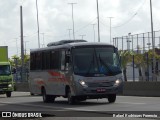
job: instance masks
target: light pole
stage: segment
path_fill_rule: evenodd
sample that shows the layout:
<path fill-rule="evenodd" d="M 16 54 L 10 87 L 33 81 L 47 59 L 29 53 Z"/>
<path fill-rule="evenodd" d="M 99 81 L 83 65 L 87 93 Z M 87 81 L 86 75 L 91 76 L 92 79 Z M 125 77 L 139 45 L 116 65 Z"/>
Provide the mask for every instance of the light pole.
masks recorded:
<path fill-rule="evenodd" d="M 37 17 L 37 22 L 38 34 L 38 46 L 40 49 L 40 36 L 39 33 L 40 35 L 39 30 L 39 25 L 38 12 L 38 5 L 37 0 L 36 1 L 36 5 Z"/>
<path fill-rule="evenodd" d="M 97 1 L 97 16 L 98 28 L 98 42 L 100 42 L 100 32 L 99 19 L 99 11 L 98 0 Z"/>
<path fill-rule="evenodd" d="M 111 31 L 111 19 L 114 17 L 108 17 L 110 20 L 110 44 L 112 44 L 112 40 Z"/>
<path fill-rule="evenodd" d="M 73 29 L 67 29 L 69 32 L 69 38 L 71 41 L 71 38 L 70 31 Z"/>
<path fill-rule="evenodd" d="M 87 35 L 79 35 L 82 37 L 82 41 L 83 39 L 83 37 Z"/>
<path fill-rule="evenodd" d="M 20 6 L 20 24 L 21 34 L 20 38 L 21 36 L 21 63 L 22 61 L 21 66 L 21 80 L 24 81 L 25 80 L 24 71 L 24 45 L 23 41 L 24 43 L 23 39 L 24 35 L 23 37 L 23 13 L 22 6 Z"/>
<path fill-rule="evenodd" d="M 25 45 L 25 51 L 24 49 L 25 52 L 25 56 L 27 54 L 26 43 L 30 41 L 24 41 Z"/>
<path fill-rule="evenodd" d="M 130 38 L 131 33 L 128 33 L 128 37 L 127 44 L 127 48 L 130 52 L 130 41 L 131 43 Z"/>
<path fill-rule="evenodd" d="M 73 9 L 73 5 L 78 3 L 69 3 L 67 4 L 71 4 L 72 8 L 72 20 L 73 32 L 73 38 L 75 41 L 75 37 L 74 26 L 74 22 Z"/>
<path fill-rule="evenodd" d="M 95 43 L 95 30 L 94 26 L 97 24 L 92 24 L 93 26 L 93 30 L 94 40 Z"/>
<path fill-rule="evenodd" d="M 14 38 L 16 39 L 16 46 L 17 58 L 18 56 L 18 43 L 17 42 L 18 38 Z"/>
<path fill-rule="evenodd" d="M 43 42 L 42 47 L 45 47 L 44 37 L 44 33 L 40 33 L 43 35 Z"/>
<path fill-rule="evenodd" d="M 155 66 L 155 61 L 156 63 L 155 58 L 155 41 L 153 31 L 153 23 L 152 10 L 152 1 L 150 0 L 150 8 L 151 22 L 151 27 L 152 41 L 152 45 L 153 59 L 153 76 L 157 77 L 154 75 L 156 75 Z M 153 79 L 155 79 L 154 77 Z"/>

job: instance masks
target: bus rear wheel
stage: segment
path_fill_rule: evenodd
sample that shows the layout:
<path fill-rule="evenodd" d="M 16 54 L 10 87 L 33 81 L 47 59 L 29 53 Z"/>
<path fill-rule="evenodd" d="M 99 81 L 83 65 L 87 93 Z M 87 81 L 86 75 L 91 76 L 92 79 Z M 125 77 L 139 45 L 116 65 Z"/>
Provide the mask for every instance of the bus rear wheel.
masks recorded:
<path fill-rule="evenodd" d="M 54 102 L 55 100 L 55 96 L 51 95 L 47 95 L 46 92 L 45 88 L 43 88 L 42 91 L 43 102 L 46 103 Z"/>
<path fill-rule="evenodd" d="M 68 100 L 68 104 L 72 105 L 75 104 L 75 97 L 71 95 L 71 90 L 69 88 L 67 94 Z"/>
<path fill-rule="evenodd" d="M 114 103 L 116 100 L 116 94 L 110 94 L 109 96 L 108 94 L 108 99 L 109 103 Z"/>

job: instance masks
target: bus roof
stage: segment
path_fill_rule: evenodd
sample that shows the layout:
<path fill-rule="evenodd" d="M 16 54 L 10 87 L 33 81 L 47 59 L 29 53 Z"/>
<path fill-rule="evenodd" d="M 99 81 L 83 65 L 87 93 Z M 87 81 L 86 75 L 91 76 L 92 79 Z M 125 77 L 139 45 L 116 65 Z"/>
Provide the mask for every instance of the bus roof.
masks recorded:
<path fill-rule="evenodd" d="M 75 42 L 73 43 L 69 43 L 61 45 L 56 46 L 52 46 L 43 48 L 31 49 L 31 54 L 33 52 L 42 51 L 56 49 L 69 49 L 75 47 L 77 47 L 80 46 L 78 47 L 82 46 L 80 47 L 87 46 L 110 46 L 115 47 L 113 45 L 105 43 L 95 42 L 76 42 L 78 43 Z"/>

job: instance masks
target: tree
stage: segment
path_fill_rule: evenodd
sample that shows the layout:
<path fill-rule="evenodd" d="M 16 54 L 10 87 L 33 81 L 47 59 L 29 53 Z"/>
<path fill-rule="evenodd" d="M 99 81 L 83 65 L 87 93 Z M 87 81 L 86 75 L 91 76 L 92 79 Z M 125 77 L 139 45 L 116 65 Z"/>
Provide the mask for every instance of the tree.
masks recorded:
<path fill-rule="evenodd" d="M 147 62 L 145 58 L 145 55 L 143 54 L 135 54 L 134 57 L 135 55 L 134 60 L 137 67 L 138 67 L 139 75 L 140 77 L 144 76 L 142 74 L 142 68 L 146 68 L 147 63 L 146 65 Z"/>
<path fill-rule="evenodd" d="M 18 55 L 13 55 L 9 60 L 9 61 L 11 64 L 11 66 L 15 67 L 15 59 L 17 59 L 17 65 L 20 66 L 21 66 L 22 63 L 21 58 L 21 57 L 16 56 Z M 24 64 L 27 64 L 30 59 L 30 56 L 28 55 L 24 55 Z"/>
<path fill-rule="evenodd" d="M 121 65 L 124 77 L 124 80 L 127 81 L 127 77 L 126 72 L 127 68 L 127 64 L 132 61 L 132 55 L 130 54 L 133 54 L 129 51 L 120 51 L 121 63 Z"/>

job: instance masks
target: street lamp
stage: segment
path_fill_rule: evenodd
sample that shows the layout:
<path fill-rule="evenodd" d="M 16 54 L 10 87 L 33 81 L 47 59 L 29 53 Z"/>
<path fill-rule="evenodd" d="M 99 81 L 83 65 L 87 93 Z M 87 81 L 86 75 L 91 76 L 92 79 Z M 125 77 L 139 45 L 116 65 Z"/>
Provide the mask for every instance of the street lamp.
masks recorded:
<path fill-rule="evenodd" d="M 95 43 L 95 30 L 94 26 L 97 24 L 92 24 L 93 26 L 93 30 L 94 40 Z"/>
<path fill-rule="evenodd" d="M 111 33 L 111 19 L 114 17 L 108 17 L 110 20 L 110 44 L 112 44 L 112 40 Z"/>
<path fill-rule="evenodd" d="M 73 32 L 73 38 L 75 41 L 75 37 L 74 26 L 74 22 L 73 9 L 73 5 L 78 3 L 69 3 L 67 4 L 71 4 L 72 8 L 72 20 Z"/>
<path fill-rule="evenodd" d="M 79 35 L 82 37 L 82 41 L 83 39 L 83 37 L 87 35 Z"/>
<path fill-rule="evenodd" d="M 43 42 L 42 47 L 45 47 L 44 37 L 44 33 L 40 33 L 43 35 Z"/>
<path fill-rule="evenodd" d="M 99 11 L 98 0 L 97 1 L 97 15 L 98 27 L 98 42 L 100 42 L 100 33 L 99 20 Z"/>
<path fill-rule="evenodd" d="M 37 0 L 36 1 L 36 5 L 37 17 L 37 22 L 38 34 L 38 46 L 40 49 L 40 40 L 39 29 L 39 25 L 38 12 L 38 5 Z"/>
<path fill-rule="evenodd" d="M 127 40 L 127 50 L 130 50 L 130 41 L 131 43 L 130 38 L 131 33 L 128 33 Z"/>
<path fill-rule="evenodd" d="M 70 31 L 73 29 L 67 29 L 69 32 L 69 38 L 71 41 L 71 38 Z"/>
<path fill-rule="evenodd" d="M 156 77 L 155 74 L 156 76 L 155 66 L 156 68 L 155 64 L 156 65 L 155 61 L 156 63 L 155 56 L 155 41 L 153 33 L 153 24 L 152 11 L 152 1 L 150 0 L 150 7 L 151 21 L 151 27 L 152 41 L 152 45 L 153 59 L 153 79 L 155 79 L 154 76 Z"/>
<path fill-rule="evenodd" d="M 25 56 L 27 52 L 26 46 L 26 43 L 30 41 L 24 41 L 25 45 L 25 51 L 24 49 L 25 52 Z"/>

